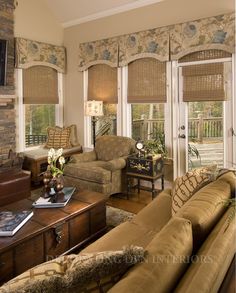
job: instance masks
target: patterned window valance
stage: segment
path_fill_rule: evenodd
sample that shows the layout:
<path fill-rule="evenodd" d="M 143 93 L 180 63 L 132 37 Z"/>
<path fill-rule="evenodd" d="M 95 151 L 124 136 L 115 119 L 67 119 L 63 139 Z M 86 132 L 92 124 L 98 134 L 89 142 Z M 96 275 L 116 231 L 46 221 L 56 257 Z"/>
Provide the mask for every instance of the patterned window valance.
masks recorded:
<path fill-rule="evenodd" d="M 170 33 L 171 60 L 176 60 L 180 58 L 189 53 L 204 50 L 213 49 L 217 49 L 226 51 L 230 53 L 234 53 L 234 38 L 235 34 L 234 29 L 234 22 L 235 18 L 234 13 L 223 15 L 197 20 L 190 22 L 175 25 L 171 28 Z"/>
<path fill-rule="evenodd" d="M 156 59 L 160 61 L 169 61 L 169 35 L 168 26 L 163 28 L 158 28 L 140 32 L 127 35 L 121 36 L 119 40 L 119 66 L 124 66 L 128 64 L 128 63 L 137 59 L 151 57 Z"/>
<path fill-rule="evenodd" d="M 118 65 L 118 42 L 117 38 L 112 38 L 110 39 L 100 40 L 92 42 L 84 43 L 80 44 L 79 47 L 79 71 L 87 70 L 90 66 L 98 64 L 104 64 L 108 65 L 112 67 L 117 67 Z"/>
<path fill-rule="evenodd" d="M 48 44 L 30 40 L 22 38 L 16 38 L 15 44 L 16 60 L 16 67 L 24 69 L 27 68 L 38 65 L 42 65 L 50 67 L 55 69 L 59 72 L 63 73 L 65 72 L 65 68 L 66 56 L 65 47 Z"/>

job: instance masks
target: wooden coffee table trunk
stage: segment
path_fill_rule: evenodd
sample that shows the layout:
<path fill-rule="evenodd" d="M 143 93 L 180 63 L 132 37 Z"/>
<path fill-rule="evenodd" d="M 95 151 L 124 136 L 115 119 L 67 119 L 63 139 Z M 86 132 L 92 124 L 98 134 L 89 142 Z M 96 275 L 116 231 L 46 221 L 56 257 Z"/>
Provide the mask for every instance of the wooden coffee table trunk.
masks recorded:
<path fill-rule="evenodd" d="M 13 277 L 36 265 L 48 260 L 52 259 L 60 255 L 68 253 L 105 232 L 106 226 L 106 197 L 100 193 L 85 190 L 76 192 L 68 204 L 63 208 L 39 209 L 33 209 L 34 213 L 33 217 L 12 237 L 0 237 L 0 285 Z M 31 198 L 19 201 L 0 208 L 1 211 L 5 210 L 16 211 L 30 209 L 32 208 L 32 204 L 35 199 Z"/>

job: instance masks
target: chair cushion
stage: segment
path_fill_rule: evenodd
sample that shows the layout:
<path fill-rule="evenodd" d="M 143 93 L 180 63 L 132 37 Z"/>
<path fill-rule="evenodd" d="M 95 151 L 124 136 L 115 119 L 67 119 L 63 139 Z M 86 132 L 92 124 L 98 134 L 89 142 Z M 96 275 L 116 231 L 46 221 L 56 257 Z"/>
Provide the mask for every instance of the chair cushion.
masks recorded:
<path fill-rule="evenodd" d="M 41 147 L 27 151 L 24 151 L 23 153 L 25 158 L 26 157 L 34 160 L 47 159 L 48 153 L 48 149 L 47 149 L 43 147 Z M 76 146 L 78 147 L 75 147 L 67 149 L 63 149 L 63 155 L 70 153 L 80 152 L 81 150 L 81 146 Z"/>
<path fill-rule="evenodd" d="M 106 135 L 104 136 L 98 137 L 96 141 L 95 150 L 96 151 L 98 160 L 107 161 L 113 160 L 113 159 L 121 157 L 127 156 L 133 152 L 134 152 L 134 146 L 135 142 L 133 139 L 126 137 L 110 135 Z"/>
<path fill-rule="evenodd" d="M 68 165 L 66 165 L 64 170 L 64 174 L 70 176 L 80 179 L 84 180 L 98 183 L 103 184 L 110 183 L 111 181 L 111 171 L 108 170 L 104 168 L 104 165 L 106 165 L 106 162 L 100 161 L 92 161 L 90 162 L 86 162 L 72 163 Z"/>
<path fill-rule="evenodd" d="M 192 230 L 190 221 L 179 218 L 173 218 L 168 223 L 155 237 L 146 247 L 147 255 L 144 262 L 136 265 L 127 272 L 122 278 L 109 292 L 113 293 L 128 292 L 142 293 L 145 292 L 153 292 L 157 293 L 166 292 L 173 292 L 173 289 L 180 277 L 186 269 L 188 260 L 192 252 Z"/>
<path fill-rule="evenodd" d="M 47 130 L 47 141 L 45 145 L 45 148 L 68 148 L 72 147 L 71 143 L 70 142 L 70 137 L 71 129 L 67 127 L 68 128 L 63 128 L 61 129 L 57 127 L 48 127 Z"/>

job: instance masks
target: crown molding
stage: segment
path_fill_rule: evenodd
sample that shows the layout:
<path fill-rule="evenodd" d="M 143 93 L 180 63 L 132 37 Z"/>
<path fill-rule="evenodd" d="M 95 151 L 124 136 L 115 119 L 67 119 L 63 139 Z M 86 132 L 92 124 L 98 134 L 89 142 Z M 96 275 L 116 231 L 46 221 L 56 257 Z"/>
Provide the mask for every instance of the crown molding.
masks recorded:
<path fill-rule="evenodd" d="M 100 12 L 93 14 L 80 18 L 76 19 L 66 22 L 62 23 L 62 25 L 65 29 L 66 28 L 73 26 L 91 21 L 109 16 L 124 12 L 138 8 L 139 8 L 153 4 L 165 1 L 166 0 L 135 0 L 137 1 L 131 3 L 114 8 L 110 9 Z"/>

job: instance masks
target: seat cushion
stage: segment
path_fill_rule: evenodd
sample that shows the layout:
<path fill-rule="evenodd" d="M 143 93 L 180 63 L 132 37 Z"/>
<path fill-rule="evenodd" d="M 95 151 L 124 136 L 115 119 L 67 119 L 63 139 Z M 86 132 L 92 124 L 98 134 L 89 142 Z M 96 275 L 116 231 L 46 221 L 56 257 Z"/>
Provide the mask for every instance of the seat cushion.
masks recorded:
<path fill-rule="evenodd" d="M 145 248 L 153 238 L 156 234 L 156 232 L 131 222 L 126 222 L 121 224 L 107 233 L 96 241 L 91 244 L 82 251 L 82 253 L 87 253 L 103 251 L 110 250 L 118 250 L 122 249 L 122 247 L 131 245 L 140 246 Z"/>
<path fill-rule="evenodd" d="M 134 152 L 134 146 L 135 142 L 133 139 L 126 137 L 110 135 L 106 135 L 104 136 L 98 137 L 96 141 L 95 150 L 96 151 L 98 160 L 107 161 L 113 160 L 113 159 L 125 156 L 127 156 L 133 152 Z"/>
<path fill-rule="evenodd" d="M 66 166 L 65 165 L 64 174 L 68 176 L 69 176 L 83 180 L 94 182 L 102 184 L 110 183 L 111 181 L 111 171 L 108 170 L 103 168 L 106 163 L 107 162 L 97 161 L 93 161 L 91 162 L 84 162 L 72 163 Z"/>

